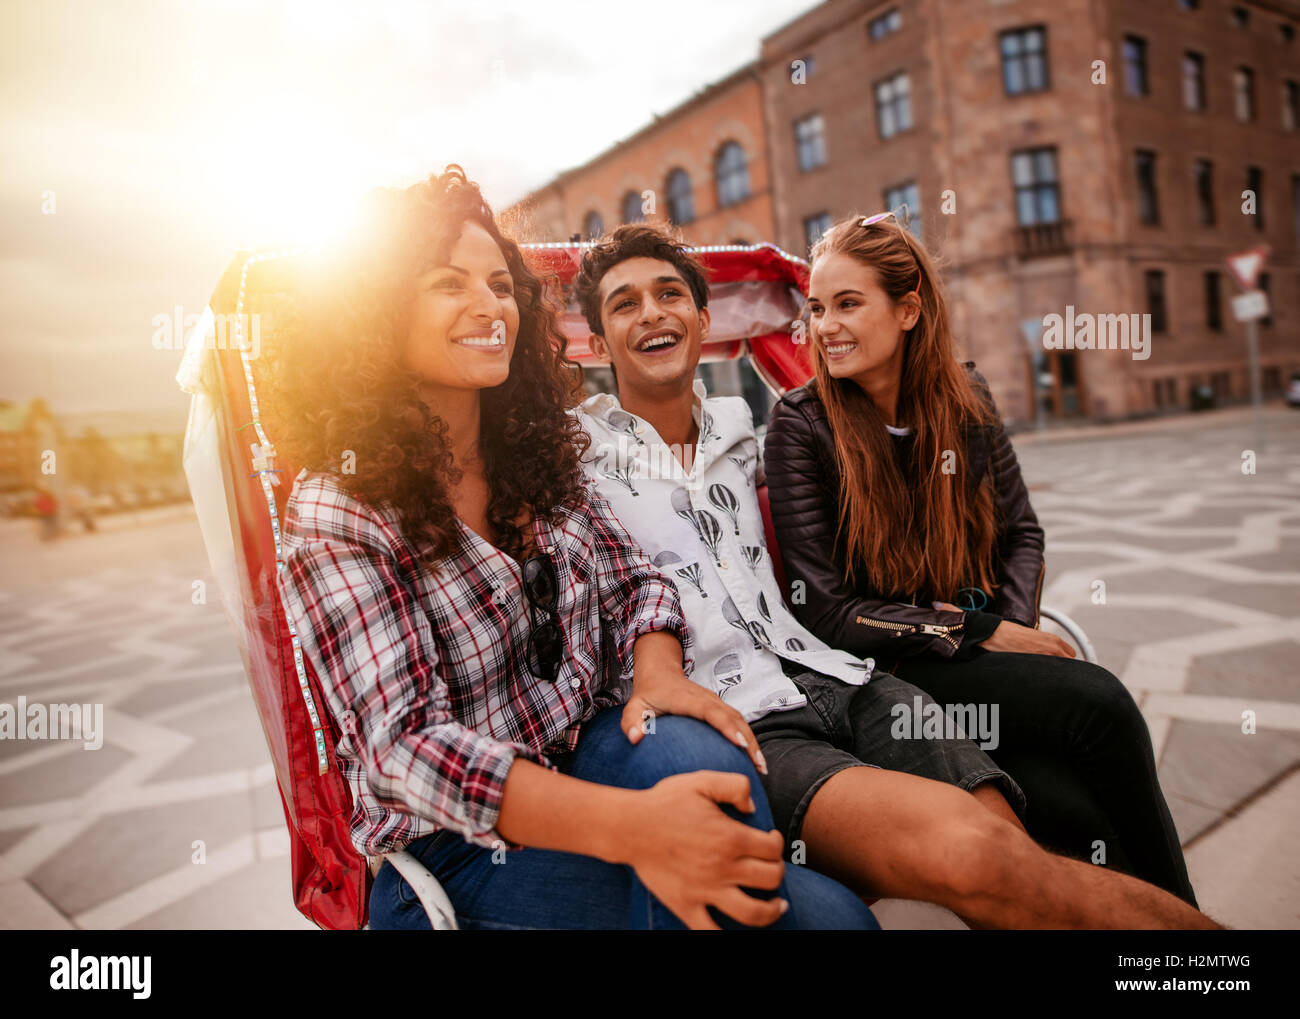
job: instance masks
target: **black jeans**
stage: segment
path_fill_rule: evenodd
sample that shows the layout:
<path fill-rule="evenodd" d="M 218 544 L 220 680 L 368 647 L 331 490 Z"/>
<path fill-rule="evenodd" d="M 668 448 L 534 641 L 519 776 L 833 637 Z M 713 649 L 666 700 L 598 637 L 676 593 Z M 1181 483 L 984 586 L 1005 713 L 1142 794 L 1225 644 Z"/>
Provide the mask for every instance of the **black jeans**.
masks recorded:
<path fill-rule="evenodd" d="M 1148 727 L 1130 693 L 1110 671 L 1083 661 L 1050 656 L 977 650 L 971 660 L 962 662 L 933 657 L 908 658 L 892 664 L 888 670 L 931 695 L 940 704 L 996 703 L 999 709 L 999 747 L 986 751 L 1022 788 L 1029 802 L 1025 824 L 1030 835 L 1047 848 L 1078 859 L 1095 859 L 1098 841 L 1104 845 L 1105 865 L 1138 877 L 1196 905 L 1177 832 L 1162 793 Z"/>

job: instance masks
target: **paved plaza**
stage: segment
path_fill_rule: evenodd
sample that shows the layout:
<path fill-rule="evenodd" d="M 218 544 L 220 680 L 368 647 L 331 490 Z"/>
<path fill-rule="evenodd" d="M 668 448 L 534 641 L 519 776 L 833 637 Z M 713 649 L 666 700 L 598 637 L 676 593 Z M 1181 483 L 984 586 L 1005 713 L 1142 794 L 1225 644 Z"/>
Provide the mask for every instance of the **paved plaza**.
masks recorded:
<path fill-rule="evenodd" d="M 291 903 L 285 822 L 262 732 L 192 513 L 179 507 L 105 521 L 100 531 L 41 544 L 30 521 L 0 523 L 0 702 L 102 703 L 105 739 L 98 751 L 70 742 L 0 741 L 0 928 L 312 928 Z M 1044 604 L 1066 612 L 1087 630 L 1102 664 L 1121 677 L 1142 706 L 1156 743 L 1160 772 L 1202 907 L 1232 927 L 1300 928 L 1300 682 L 1300 412 L 1272 406 L 1264 414 L 1267 443 L 1257 449 L 1249 412 L 1232 410 L 1101 429 L 1018 437 L 1016 443 L 1034 504 L 1048 535 Z M 939 909 L 891 901 L 877 906 L 886 927 L 959 925 Z M 1241 470 L 1246 450 L 1255 452 L 1254 474 Z"/>

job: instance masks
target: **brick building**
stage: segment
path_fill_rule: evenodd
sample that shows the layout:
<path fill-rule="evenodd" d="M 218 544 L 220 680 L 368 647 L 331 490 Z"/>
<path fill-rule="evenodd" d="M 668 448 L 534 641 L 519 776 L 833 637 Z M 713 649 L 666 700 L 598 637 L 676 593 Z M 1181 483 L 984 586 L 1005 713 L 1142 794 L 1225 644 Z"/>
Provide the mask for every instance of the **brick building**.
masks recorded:
<path fill-rule="evenodd" d="M 582 231 L 586 208 L 598 210 L 606 227 L 620 221 L 619 194 L 667 180 L 673 165 L 695 151 L 705 158 L 691 178 L 703 182 L 729 122 L 763 120 L 753 126 L 755 235 L 719 222 L 707 187 L 697 187 L 698 226 L 685 232 L 696 243 L 766 239 L 799 253 L 839 217 L 906 205 L 947 279 L 959 346 L 989 379 L 1005 417 L 1022 422 L 1044 416 L 1124 417 L 1189 406 L 1193 387 L 1210 386 L 1222 401 L 1248 397 L 1245 326 L 1233 320 L 1230 302 L 1239 289 L 1223 262 L 1229 253 L 1265 243 L 1273 249 L 1262 284 L 1274 309 L 1259 331 L 1264 392 L 1275 395 L 1300 363 L 1300 29 L 1300 0 L 1152 0 L 1139 4 L 1116 0 L 827 0 L 762 39 L 758 59 L 580 169 L 565 174 L 524 202 L 551 237 Z M 1125 349 L 1043 350 L 1043 317 L 1072 310 L 1085 315 L 1150 315 L 1149 357 L 1139 360 Z"/>
<path fill-rule="evenodd" d="M 520 241 L 561 241 L 579 233 L 585 240 L 621 223 L 644 220 L 676 223 L 692 244 L 752 243 L 771 239 L 774 229 L 760 78 L 756 63 L 750 63 L 713 84 L 589 162 L 564 173 L 503 213 Z"/>
<path fill-rule="evenodd" d="M 916 228 L 945 266 L 959 342 L 989 378 L 1007 417 L 1033 418 L 1034 374 L 1051 383 L 1041 394 L 1047 413 L 1106 418 L 1188 405 L 1192 385 L 1209 384 L 1226 400 L 1248 395 L 1244 327 L 1232 320 L 1229 302 L 1236 289 L 1223 264 L 1226 254 L 1267 241 L 1273 250 L 1267 283 L 1276 311 L 1260 331 L 1265 390 L 1279 392 L 1287 370 L 1300 366 L 1300 136 L 1297 129 L 1300 53 L 1295 39 L 1300 3 L 1229 4 L 1220 0 L 1024 0 L 999 4 L 940 0 L 888 3 L 830 0 L 772 34 L 761 45 L 779 244 L 804 247 L 830 220 L 905 204 L 920 212 Z M 1152 336 L 1147 360 L 1114 350 L 1039 351 L 1036 374 L 1025 332 L 1070 306 L 1085 314 L 1150 313 Z M 1260 200 L 1254 215 L 1241 214 L 1242 192 L 1254 181 Z M 790 81 L 795 60 L 812 64 L 804 85 Z"/>

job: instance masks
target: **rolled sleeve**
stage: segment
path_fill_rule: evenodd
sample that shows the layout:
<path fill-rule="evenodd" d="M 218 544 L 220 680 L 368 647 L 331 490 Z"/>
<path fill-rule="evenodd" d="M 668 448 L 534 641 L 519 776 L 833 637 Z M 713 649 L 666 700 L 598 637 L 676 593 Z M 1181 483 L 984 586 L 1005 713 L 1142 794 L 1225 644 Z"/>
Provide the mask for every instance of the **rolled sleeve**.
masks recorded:
<path fill-rule="evenodd" d="M 594 532 L 594 550 L 602 615 L 612 623 L 621 668 L 619 685 L 630 684 L 633 674 L 633 646 L 643 634 L 667 630 L 676 635 L 682 646 L 684 671 L 689 676 L 694 669 L 693 639 L 686 622 L 675 583 L 661 572 L 628 533 L 603 497 L 589 485 L 588 496 Z"/>
<path fill-rule="evenodd" d="M 366 785 L 379 806 L 424 818 L 436 826 L 457 831 L 468 841 L 483 846 L 510 844 L 496 829 L 507 775 L 515 759 L 522 756 L 545 765 L 549 762 L 526 745 L 493 739 L 461 724 L 451 713 L 448 686 L 438 672 L 438 657 L 429 617 L 420 607 L 412 582 L 385 542 L 380 525 L 359 515 L 334 512 L 316 529 L 300 520 L 278 580 L 287 615 L 295 623 L 304 652 L 320 678 L 335 718 L 349 721 L 339 747 L 351 750 L 362 763 Z"/>

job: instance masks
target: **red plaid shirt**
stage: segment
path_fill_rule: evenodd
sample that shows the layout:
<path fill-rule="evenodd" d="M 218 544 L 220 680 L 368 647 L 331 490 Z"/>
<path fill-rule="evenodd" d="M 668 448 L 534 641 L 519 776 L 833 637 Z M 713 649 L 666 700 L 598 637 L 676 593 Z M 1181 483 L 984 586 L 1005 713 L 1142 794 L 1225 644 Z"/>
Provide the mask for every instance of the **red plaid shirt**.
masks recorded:
<path fill-rule="evenodd" d="M 692 671 L 691 646 L 676 589 L 631 540 L 599 494 L 578 510 L 566 510 L 559 528 L 535 519 L 532 532 L 538 550 L 551 554 L 560 582 L 557 608 L 566 648 L 556 683 L 535 678 L 528 669 L 531 617 L 518 563 L 461 523 L 461 547 L 434 572 L 422 566 L 391 512 L 377 510 L 347 494 L 331 474 L 301 472 L 286 509 L 280 592 L 342 732 L 336 753 L 354 798 L 351 836 L 360 853 L 378 857 L 439 828 L 454 829 L 475 845 L 510 844 L 495 831 L 507 773 L 516 756 L 552 767 L 547 757 L 574 749 L 581 725 L 603 707 L 624 703 L 631 688 L 633 643 L 645 632 L 673 630 L 684 646 L 686 672 Z"/>

